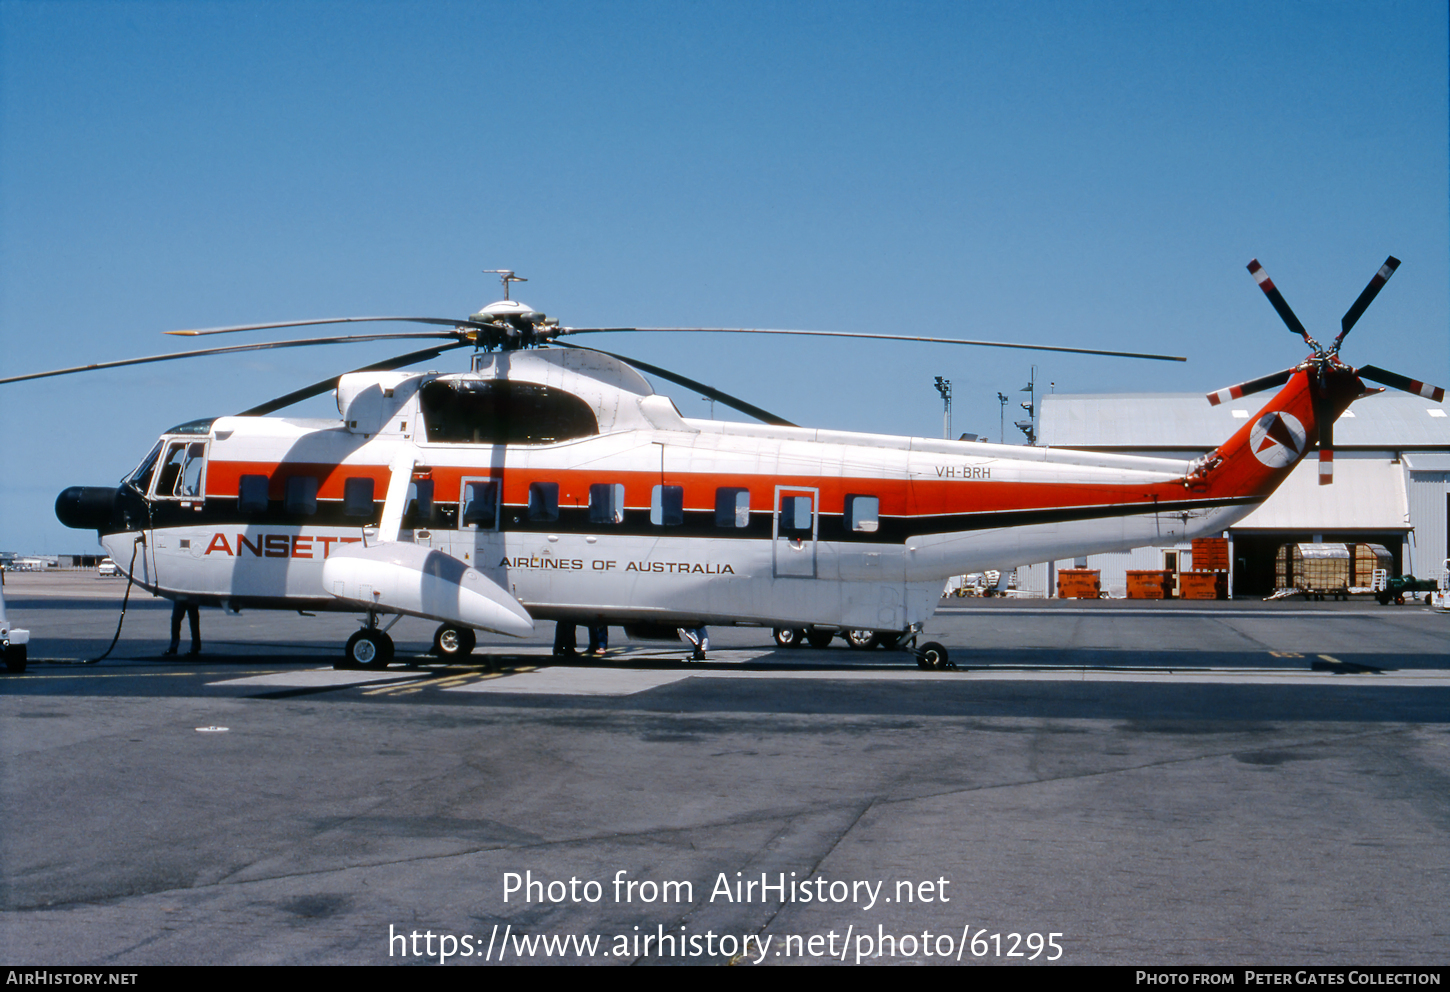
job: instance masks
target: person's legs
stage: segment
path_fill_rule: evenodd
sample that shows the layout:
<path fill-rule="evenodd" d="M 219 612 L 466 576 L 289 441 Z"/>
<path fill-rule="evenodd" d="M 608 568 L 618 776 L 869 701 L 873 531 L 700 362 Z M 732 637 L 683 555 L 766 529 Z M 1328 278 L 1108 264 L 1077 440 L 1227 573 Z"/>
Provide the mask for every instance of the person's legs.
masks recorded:
<path fill-rule="evenodd" d="M 577 632 L 575 623 L 561 620 L 556 623 L 553 653 L 557 656 L 570 656 L 575 654 L 577 649 Z"/>
<path fill-rule="evenodd" d="M 199 606 L 193 603 L 188 605 L 186 609 L 189 621 L 191 640 L 190 655 L 198 655 L 201 650 L 201 642 L 199 618 Z M 179 631 L 173 630 L 173 641 L 179 640 Z M 179 623 L 173 625 L 179 627 Z"/>
<path fill-rule="evenodd" d="M 173 602 L 170 626 L 170 644 L 164 653 L 169 656 L 177 654 L 179 644 L 181 621 L 185 607 L 179 602 Z"/>

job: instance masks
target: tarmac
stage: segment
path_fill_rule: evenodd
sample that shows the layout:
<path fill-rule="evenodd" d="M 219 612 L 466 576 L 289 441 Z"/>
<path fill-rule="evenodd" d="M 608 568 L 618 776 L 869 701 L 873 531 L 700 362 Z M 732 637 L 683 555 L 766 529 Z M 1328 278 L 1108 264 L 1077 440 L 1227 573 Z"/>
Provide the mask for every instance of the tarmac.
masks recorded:
<path fill-rule="evenodd" d="M 126 581 L 75 573 L 6 575 L 10 619 L 31 631 L 29 671 L 0 677 L 0 948 L 7 963 L 38 965 L 257 964 L 977 964 L 1179 966 L 1445 965 L 1450 927 L 1450 614 L 1372 603 L 945 600 L 922 637 L 944 643 L 958 669 L 921 671 L 907 653 L 776 648 L 767 629 L 713 627 L 708 661 L 688 663 L 683 645 L 616 641 L 604 660 L 553 659 L 551 623 L 528 642 L 485 636 L 466 663 L 429 656 L 433 625 L 405 617 L 393 630 L 398 658 L 388 670 L 334 670 L 354 616 L 202 612 L 203 653 L 166 659 L 170 604 L 133 590 L 116 648 L 97 664 L 115 632 Z"/>

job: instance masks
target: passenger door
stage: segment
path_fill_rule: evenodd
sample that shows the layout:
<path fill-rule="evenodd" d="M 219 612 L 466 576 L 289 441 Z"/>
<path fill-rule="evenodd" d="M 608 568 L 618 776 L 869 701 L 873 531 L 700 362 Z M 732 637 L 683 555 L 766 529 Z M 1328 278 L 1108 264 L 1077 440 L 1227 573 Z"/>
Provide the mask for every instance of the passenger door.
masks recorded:
<path fill-rule="evenodd" d="M 774 573 L 776 577 L 814 578 L 817 572 L 816 553 L 818 526 L 819 490 L 814 488 L 778 486 L 775 491 L 775 506 L 773 540 Z"/>

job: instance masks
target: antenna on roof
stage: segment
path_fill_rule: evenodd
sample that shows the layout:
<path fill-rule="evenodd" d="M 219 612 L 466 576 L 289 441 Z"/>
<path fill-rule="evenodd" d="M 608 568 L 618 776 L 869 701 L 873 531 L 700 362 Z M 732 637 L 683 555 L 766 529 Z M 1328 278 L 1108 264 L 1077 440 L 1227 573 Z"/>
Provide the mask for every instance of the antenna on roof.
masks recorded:
<path fill-rule="evenodd" d="M 505 300 L 510 300 L 510 283 L 515 282 L 524 282 L 529 281 L 525 278 L 516 276 L 514 270 L 481 270 L 485 273 L 499 274 L 505 291 Z"/>

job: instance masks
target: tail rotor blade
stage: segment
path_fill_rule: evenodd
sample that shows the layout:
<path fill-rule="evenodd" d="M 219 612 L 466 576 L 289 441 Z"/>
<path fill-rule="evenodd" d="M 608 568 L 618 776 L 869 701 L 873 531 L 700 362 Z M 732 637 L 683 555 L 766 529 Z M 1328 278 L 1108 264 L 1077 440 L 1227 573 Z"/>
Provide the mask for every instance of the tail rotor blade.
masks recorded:
<path fill-rule="evenodd" d="M 1328 485 L 1333 483 L 1333 417 L 1324 390 L 1320 388 L 1315 390 L 1313 405 L 1318 432 L 1319 461 L 1318 481 L 1319 485 Z"/>
<path fill-rule="evenodd" d="M 1313 340 L 1256 258 L 1247 265 L 1248 270 L 1254 278 L 1288 328 L 1313 345 Z"/>
<path fill-rule="evenodd" d="M 1378 271 L 1342 319 L 1342 330 L 1333 343 L 1331 352 L 1337 354 L 1343 339 L 1354 326 L 1388 280 L 1395 272 L 1400 264 L 1400 260 L 1390 255 L 1384 264 Z"/>
<path fill-rule="evenodd" d="M 1445 389 L 1372 366 L 1365 366 L 1356 370 L 1356 374 L 1363 378 L 1426 398 L 1438 403 L 1444 401 Z"/>
<path fill-rule="evenodd" d="M 1232 399 L 1237 399 L 1263 390 L 1280 386 L 1287 382 L 1296 369 L 1288 369 L 1261 378 L 1223 389 L 1206 395 L 1209 403 L 1215 406 Z"/>

